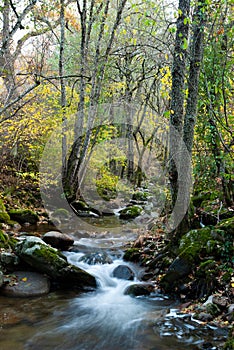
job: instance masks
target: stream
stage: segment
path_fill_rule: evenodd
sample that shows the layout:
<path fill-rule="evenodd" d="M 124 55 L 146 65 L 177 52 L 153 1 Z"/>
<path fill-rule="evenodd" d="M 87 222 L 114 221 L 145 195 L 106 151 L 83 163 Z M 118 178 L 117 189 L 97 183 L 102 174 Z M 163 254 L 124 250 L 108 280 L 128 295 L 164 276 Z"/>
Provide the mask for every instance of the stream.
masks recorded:
<path fill-rule="evenodd" d="M 0 350 L 7 350 L 141 350 L 151 350 L 218 349 L 215 345 L 226 336 L 218 328 L 201 325 L 193 319 L 191 315 L 184 315 L 179 312 L 179 305 L 165 295 L 155 294 L 145 297 L 131 297 L 123 293 L 128 286 L 139 281 L 142 270 L 137 265 L 126 263 L 122 258 L 122 247 L 125 242 L 133 239 L 136 232 L 126 228 L 123 232 L 106 232 L 102 234 L 85 235 L 84 232 L 72 233 L 75 240 L 76 251 L 65 253 L 69 262 L 85 270 L 96 277 L 99 286 L 96 291 L 81 293 L 73 291 L 56 291 L 44 296 L 28 299 L 0 297 L 1 312 L 0 329 Z M 111 258 L 113 263 L 90 265 L 79 260 L 86 252 L 105 251 Z M 123 264 L 128 265 L 133 271 L 136 276 L 133 282 L 112 277 L 114 268 Z"/>

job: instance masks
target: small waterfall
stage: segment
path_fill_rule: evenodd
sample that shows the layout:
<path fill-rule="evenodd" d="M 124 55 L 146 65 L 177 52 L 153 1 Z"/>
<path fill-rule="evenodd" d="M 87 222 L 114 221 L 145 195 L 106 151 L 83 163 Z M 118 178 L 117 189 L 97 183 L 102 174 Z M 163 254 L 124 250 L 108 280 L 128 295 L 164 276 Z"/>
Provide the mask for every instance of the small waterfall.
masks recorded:
<path fill-rule="evenodd" d="M 41 331 L 34 336 L 27 344 L 25 349 L 29 350 L 47 350 L 84 350 L 140 350 L 137 338 L 144 320 L 148 319 L 152 306 L 146 300 L 146 298 L 134 298 L 124 294 L 124 292 L 128 286 L 134 283 L 139 283 L 137 276 L 139 272 L 139 268 L 131 264 L 128 264 L 118 257 L 111 256 L 113 262 L 109 264 L 101 264 L 89 265 L 80 260 L 84 253 L 67 252 L 66 255 L 69 262 L 85 270 L 96 277 L 99 287 L 95 292 L 84 293 L 71 301 L 68 308 L 57 313 L 57 317 L 56 321 L 49 324 L 48 329 L 44 324 Z M 113 277 L 113 270 L 119 265 L 128 265 L 133 271 L 136 277 L 133 281 L 124 280 Z M 84 244 L 84 239 L 76 243 Z M 97 244 L 93 243 L 92 249 Z"/>

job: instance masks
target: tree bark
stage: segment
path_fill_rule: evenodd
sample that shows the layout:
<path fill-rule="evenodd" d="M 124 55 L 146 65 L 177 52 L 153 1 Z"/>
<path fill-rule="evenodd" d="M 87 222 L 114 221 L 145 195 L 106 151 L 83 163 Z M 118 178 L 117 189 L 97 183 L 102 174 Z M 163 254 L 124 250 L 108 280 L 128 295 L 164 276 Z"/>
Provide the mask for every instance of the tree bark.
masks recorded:
<path fill-rule="evenodd" d="M 175 230 L 177 239 L 189 229 L 188 212 L 190 197 L 190 191 L 192 182 L 191 177 L 191 163 L 194 134 L 194 129 L 196 121 L 198 93 L 200 68 L 203 54 L 203 41 L 206 9 L 204 1 L 197 3 L 194 14 L 192 28 L 192 34 L 190 46 L 189 67 L 189 74 L 187 83 L 188 89 L 187 100 L 185 97 L 184 88 L 186 64 L 186 53 L 181 52 L 181 45 L 185 48 L 186 41 L 181 42 L 182 34 L 186 36 L 186 40 L 188 40 L 188 21 L 185 17 L 178 20 L 176 40 L 172 81 L 172 95 L 171 108 L 173 111 L 171 117 L 170 148 L 170 167 L 169 172 L 171 187 L 172 203 L 174 207 L 174 213 L 175 219 L 180 217 L 181 213 L 184 213 L 183 219 L 176 226 Z M 181 9 L 184 13 L 189 13 L 189 1 L 186 2 L 186 7 L 182 0 L 183 6 Z M 186 110 L 184 115 L 183 107 L 186 102 Z M 176 144 L 177 149 L 173 149 Z"/>

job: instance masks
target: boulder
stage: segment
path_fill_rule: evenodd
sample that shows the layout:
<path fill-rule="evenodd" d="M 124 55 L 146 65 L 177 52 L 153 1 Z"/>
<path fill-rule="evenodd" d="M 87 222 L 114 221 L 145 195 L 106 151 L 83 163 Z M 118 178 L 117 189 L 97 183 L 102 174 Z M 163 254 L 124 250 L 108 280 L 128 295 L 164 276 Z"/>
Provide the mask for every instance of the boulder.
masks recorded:
<path fill-rule="evenodd" d="M 48 277 L 42 274 L 34 272 L 24 271 L 17 271 L 12 274 L 8 276 L 9 283 L 5 285 L 1 288 L 1 293 L 8 297 L 32 297 L 44 295 L 49 293 L 50 289 L 50 281 Z"/>
<path fill-rule="evenodd" d="M 149 284 L 133 284 L 129 286 L 128 286 L 124 292 L 125 295 L 129 295 L 134 297 L 141 296 L 147 296 L 151 294 L 154 290 L 154 289 L 153 285 Z"/>
<path fill-rule="evenodd" d="M 50 277 L 64 287 L 71 287 L 82 289 L 89 287 L 93 288 L 96 287 L 96 282 L 95 278 L 86 272 L 79 268 L 75 266 L 68 263 L 66 257 L 60 252 L 56 249 L 51 247 L 47 244 L 41 239 L 37 237 L 31 236 L 24 236 L 22 241 L 17 244 L 16 249 L 16 254 L 24 261 L 36 270 L 42 273 L 46 273 Z"/>
<path fill-rule="evenodd" d="M 23 224 L 28 223 L 32 225 L 37 223 L 39 220 L 39 219 L 38 215 L 34 212 L 28 209 L 22 209 L 24 210 L 18 209 L 13 209 L 8 211 L 10 212 L 9 213 L 11 220 L 14 220 L 21 224 Z"/>
<path fill-rule="evenodd" d="M 181 279 L 186 276 L 191 272 L 192 266 L 191 262 L 188 260 L 182 257 L 177 257 L 172 263 L 169 267 L 166 273 L 162 278 L 160 282 L 161 287 L 166 291 L 172 291 L 170 290 L 174 288 L 174 283 L 176 283 Z"/>
<path fill-rule="evenodd" d="M 133 280 L 134 278 L 134 274 L 132 270 L 126 265 L 118 265 L 113 271 L 113 277 L 115 277 L 119 279 L 129 280 Z"/>
<path fill-rule="evenodd" d="M 140 215 L 142 215 L 141 214 L 143 210 L 140 206 L 136 205 L 131 205 L 133 206 L 129 206 L 119 211 L 120 217 L 120 219 L 124 219 L 126 220 L 133 219 Z"/>
<path fill-rule="evenodd" d="M 45 233 L 43 237 L 43 241 L 55 248 L 62 250 L 66 250 L 71 246 L 73 245 L 74 241 L 75 240 L 68 235 L 55 231 L 50 231 L 46 233 Z"/>
<path fill-rule="evenodd" d="M 86 263 L 90 265 L 103 264 L 110 264 L 113 262 L 111 258 L 104 252 L 96 252 L 92 253 L 88 253 L 81 257 L 79 261 L 85 262 Z"/>

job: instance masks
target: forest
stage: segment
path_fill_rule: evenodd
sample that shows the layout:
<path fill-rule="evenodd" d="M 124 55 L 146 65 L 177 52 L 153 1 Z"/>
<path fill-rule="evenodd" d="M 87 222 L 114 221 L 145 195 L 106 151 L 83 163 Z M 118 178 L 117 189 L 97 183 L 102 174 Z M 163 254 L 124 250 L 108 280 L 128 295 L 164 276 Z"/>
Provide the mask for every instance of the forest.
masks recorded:
<path fill-rule="evenodd" d="M 102 234 L 117 226 L 121 232 L 137 232 L 137 236 L 123 243 L 124 262 L 136 264 L 145 269 L 144 281 L 154 284 L 154 290 L 159 290 L 184 304 L 183 313 L 197 312 L 197 319 L 204 324 L 212 323 L 228 330 L 224 341 L 195 349 L 233 349 L 234 273 L 233 237 L 234 229 L 234 111 L 233 0 L 181 0 L 175 1 L 101 0 L 0 0 L 0 301 L 4 289 L 15 284 L 15 271 L 38 271 L 49 276 L 53 290 L 79 283 L 95 289 L 97 283 L 85 271 L 77 283 L 76 269 L 68 276 L 64 261 L 57 269 L 48 269 L 53 248 L 63 250 L 55 238 L 45 240 L 48 231 L 74 236 L 76 229 L 88 230 L 90 237 L 100 229 Z M 49 246 L 45 261 L 33 260 L 23 250 L 22 236 L 27 242 L 28 236 L 43 239 Z M 149 289 L 137 286 L 134 295 L 148 295 Z M 18 260 L 6 260 L 5 254 L 16 256 Z M 211 303 L 203 304 L 212 295 Z M 4 329 L 5 323 L 0 319 L 0 326 Z M 119 350 L 125 350 L 124 344 Z"/>

